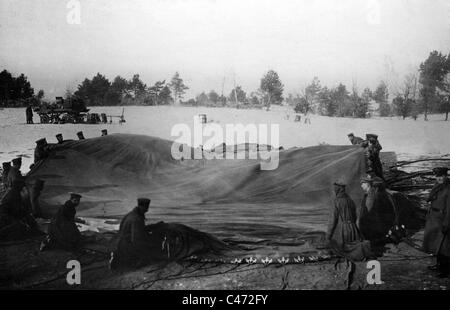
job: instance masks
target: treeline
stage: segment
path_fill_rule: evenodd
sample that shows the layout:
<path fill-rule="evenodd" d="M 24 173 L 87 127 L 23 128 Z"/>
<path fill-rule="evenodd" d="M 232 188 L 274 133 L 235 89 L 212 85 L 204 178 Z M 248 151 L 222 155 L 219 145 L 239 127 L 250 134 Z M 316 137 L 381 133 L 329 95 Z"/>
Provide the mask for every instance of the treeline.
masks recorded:
<path fill-rule="evenodd" d="M 417 119 L 418 114 L 423 114 L 426 121 L 429 113 L 445 113 L 445 120 L 448 120 L 448 115 L 450 111 L 450 54 L 446 56 L 437 51 L 432 51 L 425 61 L 421 63 L 417 71 L 406 75 L 400 87 L 396 87 L 390 92 L 386 83 L 381 81 L 373 92 L 367 87 L 360 93 L 355 84 L 350 91 L 342 84 L 330 89 L 326 87 L 322 87 L 317 77 L 297 95 L 290 94 L 286 100 L 288 104 L 292 105 L 297 113 L 315 113 L 328 116 L 370 118 L 372 111 L 382 116 L 400 116 L 404 119 L 410 117 Z M 389 102 L 389 93 L 393 94 L 393 99 Z"/>
<path fill-rule="evenodd" d="M 391 114 L 391 108 L 388 102 L 389 95 L 387 85 L 381 80 L 375 91 L 365 88 L 360 94 L 355 85 L 350 92 L 346 86 L 341 83 L 335 88 L 322 87 L 318 78 L 316 76 L 310 84 L 303 89 L 300 94 L 293 96 L 291 93 L 286 100 L 288 104 L 294 107 L 295 112 L 304 114 L 313 113 L 328 116 L 365 118 L 371 116 L 371 105 L 377 102 L 380 115 L 387 116 Z"/>
<path fill-rule="evenodd" d="M 136 74 L 129 80 L 117 75 L 111 83 L 104 75 L 98 73 L 91 79 L 86 78 L 72 95 L 71 91 L 67 91 L 65 97 L 75 96 L 84 100 L 91 106 L 96 106 L 135 105 L 168 105 L 173 103 L 174 99 L 171 88 L 174 90 L 175 95 L 179 97 L 185 89 L 179 82 L 180 79 L 178 73 L 176 73 L 169 84 L 165 80 L 159 81 L 150 86 L 146 85 L 140 78 L 139 74 Z"/>
<path fill-rule="evenodd" d="M 31 85 L 27 78 L 24 74 L 20 74 L 18 77 L 14 77 L 11 73 L 6 70 L 0 71 L 0 106 L 5 107 L 20 107 L 25 106 L 29 104 L 38 104 L 40 100 L 44 97 L 44 90 L 39 90 L 35 96 L 34 90 Z"/>
<path fill-rule="evenodd" d="M 203 92 L 195 97 L 184 102 L 181 104 L 192 106 L 228 107 L 245 108 L 262 108 L 264 107 L 268 109 L 272 104 L 281 105 L 284 100 L 283 96 L 284 86 L 275 70 L 270 70 L 263 75 L 260 81 L 260 86 L 257 90 L 247 94 L 240 85 L 236 85 L 228 95 L 220 94 L 220 95 L 214 90 L 212 90 L 207 93 Z"/>
<path fill-rule="evenodd" d="M 248 93 L 239 85 L 235 86 L 228 95 L 213 90 L 200 93 L 194 98 L 184 100 L 187 87 L 177 71 L 168 83 L 164 80 L 158 81 L 150 86 L 144 83 L 136 73 L 130 80 L 117 75 L 111 82 L 103 75 L 99 73 L 90 79 L 86 78 L 77 88 L 76 92 L 66 91 L 66 97 L 76 96 L 84 100 L 90 106 L 101 105 L 159 105 L 180 104 L 190 106 L 224 106 L 242 108 L 269 108 L 272 104 L 279 105 L 285 102 L 293 107 L 296 113 L 313 113 L 329 116 L 366 118 L 376 113 L 381 116 L 391 116 L 412 117 L 416 119 L 418 115 L 423 113 L 426 121 L 429 113 L 445 113 L 447 121 L 450 108 L 450 54 L 446 56 L 437 51 L 432 51 L 425 61 L 421 63 L 417 71 L 405 76 L 400 87 L 391 86 L 381 80 L 375 89 L 365 88 L 361 91 L 354 84 L 350 90 L 343 84 L 330 88 L 321 85 L 317 76 L 310 83 L 296 94 L 289 94 L 287 98 L 283 98 L 284 86 L 275 70 L 270 70 L 261 77 L 259 89 Z M 14 77 L 4 69 L 0 74 L 0 105 L 5 106 L 24 106 L 30 103 L 38 104 L 45 95 L 42 89 L 34 96 L 34 91 L 24 74 Z"/>

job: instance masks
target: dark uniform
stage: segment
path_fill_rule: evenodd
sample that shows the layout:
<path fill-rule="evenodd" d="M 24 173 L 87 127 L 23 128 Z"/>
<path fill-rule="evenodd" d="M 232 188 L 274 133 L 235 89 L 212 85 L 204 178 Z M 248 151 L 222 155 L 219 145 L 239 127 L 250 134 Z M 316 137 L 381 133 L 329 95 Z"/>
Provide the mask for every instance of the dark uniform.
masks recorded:
<path fill-rule="evenodd" d="M 31 105 L 29 105 L 26 109 L 26 118 L 27 124 L 33 124 L 33 114 Z"/>
<path fill-rule="evenodd" d="M 39 197 L 44 185 L 44 181 L 37 179 L 33 185 L 24 187 L 22 193 L 22 204 L 27 213 L 31 214 L 35 217 L 42 217 L 41 209 L 39 202 Z"/>
<path fill-rule="evenodd" d="M 23 180 L 23 178 L 22 174 L 20 170 L 22 164 L 22 160 L 20 157 L 12 160 L 13 165 L 10 169 L 7 176 L 6 183 L 7 187 L 10 188 L 11 188 L 14 181 L 19 179 Z"/>
<path fill-rule="evenodd" d="M 75 216 L 76 214 L 75 204 L 71 200 L 67 200 L 64 205 L 60 207 L 55 215 L 52 219 L 48 232 L 48 237 L 41 248 L 41 250 L 54 249 L 56 248 L 68 250 L 76 250 L 81 246 L 82 236 L 76 224 Z M 71 194 L 71 199 L 74 197 L 81 197 L 79 194 Z"/>
<path fill-rule="evenodd" d="M 48 144 L 45 138 L 43 138 L 36 141 L 36 147 L 34 153 L 34 162 L 35 164 L 44 159 L 48 157 L 49 153 L 48 146 Z"/>
<path fill-rule="evenodd" d="M 399 213 L 393 197 L 386 189 L 383 180 L 378 177 L 372 177 L 363 178 L 362 182 L 367 183 L 371 185 L 369 192 L 364 195 L 359 212 L 359 228 L 364 238 L 373 241 L 381 241 L 385 239 L 389 231 L 394 227 L 399 225 Z"/>
<path fill-rule="evenodd" d="M 437 255 L 437 264 L 434 269 L 439 269 L 442 276 L 448 276 L 450 273 L 450 237 L 449 233 L 450 221 L 450 179 L 446 176 L 442 184 L 436 184 L 431 191 L 428 200 L 431 204 L 430 208 L 427 215 L 423 243 L 423 250 L 428 253 Z M 437 176 L 447 175 L 447 168 L 438 168 L 434 170 Z"/>
<path fill-rule="evenodd" d="M 362 240 L 356 224 L 357 218 L 356 207 L 354 202 L 351 198 L 345 191 L 345 185 L 339 182 L 334 184 L 336 197 L 334 203 L 330 216 L 327 239 L 334 242 L 339 248 L 343 248 L 346 243 Z"/>
<path fill-rule="evenodd" d="M 371 134 L 367 134 L 366 136 L 369 143 L 367 148 L 368 164 L 368 168 L 373 170 L 376 175 L 384 180 L 382 162 L 381 164 L 380 156 L 380 152 L 382 149 L 382 147 L 377 139 L 378 137 L 377 135 Z"/>
<path fill-rule="evenodd" d="M 3 162 L 2 165 L 2 180 L 1 180 L 3 185 L 3 189 L 6 190 L 8 188 L 7 181 L 8 174 L 11 168 L 11 166 L 10 162 Z"/>
<path fill-rule="evenodd" d="M 136 207 L 123 218 L 120 224 L 119 235 L 119 239 L 117 249 L 113 254 L 113 260 L 111 263 L 111 267 L 113 268 L 121 266 L 131 266 L 133 267 L 140 266 L 150 261 L 152 257 L 152 246 L 149 234 L 146 230 L 145 225 L 145 214 L 139 206 L 140 205 L 150 204 L 150 199 L 138 199 L 138 206 Z"/>
<path fill-rule="evenodd" d="M 33 229 L 37 228 L 35 221 L 30 217 L 28 215 L 23 208 L 21 197 L 21 191 L 24 185 L 24 181 L 21 179 L 16 179 L 12 184 L 12 186 L 3 197 L 0 203 L 0 240 L 10 240 L 19 239 L 23 237 Z"/>

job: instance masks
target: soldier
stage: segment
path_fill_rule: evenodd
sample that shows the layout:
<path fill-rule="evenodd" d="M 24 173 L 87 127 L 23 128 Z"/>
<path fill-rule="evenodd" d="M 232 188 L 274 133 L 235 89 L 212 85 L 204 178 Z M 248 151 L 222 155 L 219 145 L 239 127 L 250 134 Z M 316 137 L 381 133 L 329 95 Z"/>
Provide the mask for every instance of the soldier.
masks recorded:
<path fill-rule="evenodd" d="M 378 136 L 374 134 L 367 134 L 366 136 L 367 140 L 369 143 L 367 150 L 368 158 L 368 165 L 369 169 L 372 169 L 377 176 L 384 180 L 382 162 L 381 164 L 380 156 L 380 152 L 382 148 L 378 140 Z"/>
<path fill-rule="evenodd" d="M 2 165 L 2 179 L 3 187 L 5 190 L 8 189 L 7 180 L 8 174 L 10 170 L 11 166 L 11 163 L 9 162 L 3 162 Z"/>
<path fill-rule="evenodd" d="M 47 238 L 41 245 L 41 251 L 54 249 L 77 250 L 81 246 L 82 236 L 75 222 L 83 222 L 76 218 L 76 207 L 80 204 L 81 195 L 74 193 L 70 193 L 70 198 L 65 204 L 60 207 L 55 215 L 52 219 L 50 224 Z"/>
<path fill-rule="evenodd" d="M 42 217 L 41 210 L 39 202 L 39 198 L 44 186 L 45 181 L 38 179 L 30 186 L 25 186 L 22 192 L 22 203 L 24 208 L 28 214 L 32 214 L 36 218 Z"/>
<path fill-rule="evenodd" d="M 101 136 L 107 136 L 108 134 L 107 129 L 103 129 L 101 132 Z"/>
<path fill-rule="evenodd" d="M 389 230 L 393 227 L 399 225 L 399 212 L 391 194 L 386 190 L 384 181 L 377 176 L 373 177 L 369 175 L 361 179 L 361 186 L 365 194 L 358 213 L 358 227 L 362 235 L 367 239 L 373 241 L 377 241 L 384 240 Z"/>
<path fill-rule="evenodd" d="M 346 243 L 362 240 L 356 224 L 357 218 L 356 207 L 354 202 L 345 190 L 346 186 L 344 182 L 340 181 L 336 181 L 334 184 L 334 190 L 336 197 L 334 201 L 334 205 L 331 212 L 330 217 L 327 235 L 327 240 L 336 245 L 339 249 L 343 249 Z"/>
<path fill-rule="evenodd" d="M 23 179 L 23 177 L 21 171 L 20 171 L 22 163 L 22 159 L 23 158 L 19 157 L 12 160 L 12 166 L 9 171 L 7 177 L 7 182 L 6 180 L 7 187 L 12 187 L 12 184 L 14 180 L 19 179 Z"/>
<path fill-rule="evenodd" d="M 34 164 L 38 163 L 40 161 L 48 157 L 49 153 L 48 146 L 48 142 L 47 144 L 46 138 L 41 138 L 35 142 L 36 144 L 35 150 L 34 153 Z"/>
<path fill-rule="evenodd" d="M 63 135 L 60 133 L 56 135 L 56 138 L 58 142 L 58 144 L 62 144 L 64 142 Z"/>
<path fill-rule="evenodd" d="M 151 242 L 148 233 L 145 229 L 145 213 L 148 211 L 151 200 L 146 198 L 139 198 L 137 201 L 137 206 L 122 219 L 119 230 L 119 240 L 116 251 L 113 252 L 110 264 L 111 269 L 126 265 L 135 267 L 143 265 L 150 260 L 152 253 L 150 246 Z"/>
<path fill-rule="evenodd" d="M 426 220 L 423 244 L 423 250 L 428 253 L 436 255 L 436 264 L 428 267 L 431 270 L 435 270 L 439 271 L 438 277 L 443 278 L 450 276 L 450 237 L 449 233 L 450 221 L 450 180 L 447 174 L 448 168 L 444 167 L 439 167 L 432 170 L 436 176 L 436 183 L 429 195 L 428 200 L 431 204 L 427 216 Z"/>
<path fill-rule="evenodd" d="M 21 191 L 25 184 L 23 179 L 15 179 L 12 184 L 11 187 L 3 197 L 0 203 L 0 240 L 10 240 L 23 238 L 25 235 L 33 230 L 37 230 L 37 225 L 33 218 L 28 216 L 23 208 L 21 198 Z"/>
<path fill-rule="evenodd" d="M 349 140 L 352 144 L 353 145 L 359 145 L 363 143 L 365 141 L 360 137 L 354 136 L 354 134 L 353 133 L 349 133 L 348 136 Z"/>
<path fill-rule="evenodd" d="M 85 139 L 85 138 L 82 131 L 78 131 L 80 132 L 77 132 L 78 139 L 81 140 Z"/>
<path fill-rule="evenodd" d="M 27 124 L 33 124 L 33 114 L 31 105 L 28 105 L 26 109 L 26 118 Z"/>

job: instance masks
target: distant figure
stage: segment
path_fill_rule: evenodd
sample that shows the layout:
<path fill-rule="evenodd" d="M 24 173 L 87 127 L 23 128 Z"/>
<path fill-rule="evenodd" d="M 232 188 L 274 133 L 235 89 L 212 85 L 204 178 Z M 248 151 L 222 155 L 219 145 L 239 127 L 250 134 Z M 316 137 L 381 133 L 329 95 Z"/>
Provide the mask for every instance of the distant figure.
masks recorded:
<path fill-rule="evenodd" d="M 11 188 L 14 181 L 18 179 L 24 179 L 20 170 L 22 165 L 22 158 L 20 157 L 17 158 L 14 158 L 12 161 L 12 166 L 9 170 L 6 183 L 9 189 L 10 188 Z"/>
<path fill-rule="evenodd" d="M 62 144 L 64 142 L 63 135 L 60 133 L 56 135 L 56 138 L 58 142 L 58 144 Z"/>
<path fill-rule="evenodd" d="M 311 124 L 311 121 L 307 114 L 305 114 L 304 117 L 304 123 L 307 124 Z"/>
<path fill-rule="evenodd" d="M 30 105 L 28 105 L 26 109 L 26 120 L 27 124 L 33 124 L 33 115 L 32 106 Z"/>
<path fill-rule="evenodd" d="M 301 115 L 297 114 L 295 117 L 294 122 L 301 122 Z"/>
<path fill-rule="evenodd" d="M 365 141 L 360 137 L 354 136 L 354 134 L 353 133 L 349 133 L 348 136 L 349 140 L 352 144 L 353 145 L 359 145 L 363 143 Z"/>
<path fill-rule="evenodd" d="M 122 219 L 119 230 L 119 240 L 116 251 L 112 252 L 112 257 L 110 262 L 111 270 L 121 266 L 125 266 L 134 267 L 141 266 L 147 262 L 152 256 L 151 243 L 149 235 L 145 228 L 145 213 L 148 212 L 151 200 L 146 198 L 139 198 L 137 201 L 137 206 Z"/>
<path fill-rule="evenodd" d="M 37 144 L 36 145 L 34 153 L 34 164 L 35 164 L 48 157 L 49 153 L 48 144 L 46 138 L 42 138 L 34 142 Z"/>
<path fill-rule="evenodd" d="M 369 169 L 372 169 L 376 175 L 384 180 L 382 162 L 381 164 L 380 155 L 380 151 L 382 150 L 382 146 L 380 144 L 378 140 L 378 136 L 375 134 L 366 134 L 367 141 L 369 142 L 367 149 L 368 157 L 368 165 Z"/>
<path fill-rule="evenodd" d="M 79 140 L 81 140 L 85 139 L 84 135 L 82 131 L 78 131 L 80 132 L 77 132 L 77 136 Z"/>
<path fill-rule="evenodd" d="M 64 205 L 59 208 L 55 216 L 52 218 L 48 233 L 48 237 L 41 245 L 41 251 L 54 249 L 77 250 L 81 246 L 82 240 L 82 236 L 75 222 L 80 222 L 80 220 L 75 218 L 76 212 L 76 207 L 80 204 L 81 195 L 75 193 L 71 193 L 70 198 Z"/>
<path fill-rule="evenodd" d="M 103 129 L 101 132 L 101 136 L 107 136 L 108 134 L 107 129 Z"/>
<path fill-rule="evenodd" d="M 35 218 L 39 218 L 43 216 L 42 215 L 39 200 L 40 195 L 44 187 L 45 181 L 38 179 L 31 185 L 25 186 L 21 193 L 22 199 L 22 204 L 24 208 L 28 214 L 32 214 Z"/>
<path fill-rule="evenodd" d="M 343 249 L 345 244 L 356 241 L 360 241 L 361 237 L 356 223 L 357 221 L 357 213 L 355 203 L 345 191 L 346 186 L 344 182 L 340 181 L 334 182 L 334 190 L 336 197 L 331 211 L 327 235 L 327 239 L 340 249 Z"/>
<path fill-rule="evenodd" d="M 9 162 L 3 162 L 2 165 L 2 180 L 3 188 L 6 190 L 8 188 L 7 184 L 7 180 L 8 174 L 10 170 L 11 166 L 11 163 Z"/>
<path fill-rule="evenodd" d="M 436 255 L 436 264 L 428 267 L 431 270 L 435 270 L 439 271 L 438 278 L 444 278 L 449 277 L 450 273 L 450 180 L 447 173 L 449 168 L 443 167 L 440 167 L 433 169 L 436 177 L 436 183 L 430 193 L 427 201 L 431 203 L 430 207 L 427 214 L 425 228 L 423 244 L 423 250 L 428 253 Z"/>

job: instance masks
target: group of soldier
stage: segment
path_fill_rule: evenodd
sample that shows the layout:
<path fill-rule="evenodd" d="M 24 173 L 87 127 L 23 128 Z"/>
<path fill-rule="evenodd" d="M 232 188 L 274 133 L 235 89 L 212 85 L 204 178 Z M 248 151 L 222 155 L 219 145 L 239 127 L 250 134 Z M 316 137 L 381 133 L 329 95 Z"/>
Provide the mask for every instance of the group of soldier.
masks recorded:
<path fill-rule="evenodd" d="M 43 235 L 35 219 L 43 217 L 39 203 L 39 197 L 44 188 L 45 181 L 37 179 L 31 184 L 25 184 L 25 178 L 20 171 L 22 162 L 21 157 L 13 159 L 10 169 L 4 170 L 7 165 L 3 164 L 3 181 L 6 187 L 6 192 L 0 202 L 0 240 L 8 239 L 15 240 L 34 235 Z M 122 266 L 136 266 L 145 264 L 153 257 L 151 243 L 148 233 L 145 228 L 145 213 L 149 210 L 150 199 L 144 198 L 138 198 L 136 207 L 122 219 L 120 226 L 120 239 L 117 246 L 117 250 L 112 253 L 110 263 L 113 269 Z M 60 207 L 52 218 L 45 238 L 40 247 L 41 251 L 60 249 L 72 251 L 80 250 L 86 241 L 76 224 L 85 222 L 76 217 L 76 208 L 80 203 L 82 195 L 71 192 L 68 200 Z M 39 145 L 43 144 L 42 140 Z"/>
<path fill-rule="evenodd" d="M 364 195 L 359 208 L 346 191 L 346 181 L 341 179 L 334 182 L 335 199 L 332 208 L 326 237 L 333 248 L 345 252 L 355 244 L 365 244 L 366 239 L 371 244 L 387 242 L 387 232 L 404 229 L 399 219 L 399 211 L 391 193 L 387 190 L 380 159 L 381 146 L 376 134 L 368 134 L 364 140 L 349 133 L 349 138 L 352 144 L 364 147 L 368 158 L 368 166 L 367 175 L 361 179 L 361 185 Z M 44 181 L 37 179 L 31 184 L 25 184 L 25 180 L 20 171 L 22 162 L 20 157 L 12 160 L 11 168 L 3 162 L 3 183 L 6 187 L 6 193 L 0 202 L 0 236 L 13 232 L 20 234 L 26 232 L 38 232 L 38 226 L 35 219 L 42 216 L 39 200 L 40 195 L 44 188 Z M 422 250 L 436 256 L 438 262 L 429 269 L 438 271 L 438 277 L 448 277 L 450 273 L 450 181 L 447 167 L 438 167 L 433 169 L 437 181 L 429 195 L 430 207 L 427 216 Z M 111 253 L 110 267 L 114 269 L 121 266 L 138 266 L 148 263 L 154 256 L 152 244 L 145 225 L 145 214 L 148 212 L 151 200 L 147 198 L 138 198 L 136 207 L 121 220 L 119 231 L 119 240 L 115 251 Z M 59 248 L 70 250 L 81 249 L 84 239 L 76 224 L 83 220 L 76 218 L 76 209 L 82 197 L 76 193 L 70 193 L 70 197 L 58 210 L 51 220 L 46 239 L 41 243 L 41 250 L 48 250 Z M 36 142 L 35 165 L 52 151 L 45 139 L 41 139 Z M 62 135 L 58 133 L 57 138 L 59 144 L 64 143 Z M 358 247 L 363 256 L 367 255 L 362 247 Z M 84 139 L 81 131 L 78 139 Z M 103 130 L 102 135 L 108 134 Z"/>
<path fill-rule="evenodd" d="M 4 193 L 1 198 L 0 205 L 0 240 L 22 238 L 29 235 L 37 234 L 41 234 L 36 219 L 44 217 L 39 202 L 39 198 L 44 188 L 45 181 L 39 179 L 29 180 L 21 173 L 22 163 L 22 157 L 18 157 L 9 162 L 2 162 L 2 187 L 0 190 Z M 81 196 L 75 193 L 70 193 L 70 199 L 64 205 L 53 220 L 49 230 L 49 235 L 52 241 L 45 247 L 47 248 L 57 240 L 61 239 L 59 235 L 69 231 L 70 238 L 63 237 L 62 239 L 74 240 L 81 236 L 78 231 L 75 224 L 71 225 L 72 219 L 62 216 L 74 213 L 75 206 L 79 203 Z M 70 140 L 64 140 L 62 134 L 56 134 L 57 143 L 48 144 L 45 138 L 37 140 L 34 155 L 34 163 L 29 167 L 32 169 L 48 157 L 55 146 Z M 81 131 L 76 134 L 80 140 L 85 139 Z M 105 128 L 102 132 L 102 136 L 107 136 L 107 131 Z M 64 227 L 58 230 L 57 227 Z M 63 246 L 66 248 L 71 246 Z"/>
<path fill-rule="evenodd" d="M 382 174 L 382 168 L 379 153 L 381 149 L 377 135 L 367 134 L 367 141 L 349 134 L 349 139 L 353 145 L 360 145 L 367 149 L 368 165 L 367 175 L 361 179 L 361 187 L 364 193 L 364 197 L 359 208 L 346 191 L 346 182 L 342 180 L 334 181 L 334 189 L 335 195 L 334 204 L 331 210 L 327 235 L 327 239 L 338 252 L 353 250 L 358 253 L 352 255 L 360 258 L 366 254 L 361 246 L 356 248 L 355 244 L 364 244 L 363 240 L 371 241 L 367 244 L 387 243 L 390 237 L 389 232 L 401 230 L 404 226 L 400 223 L 398 207 L 390 192 L 386 190 L 386 183 Z M 429 266 L 430 270 L 438 271 L 438 278 L 447 278 L 450 274 L 450 180 L 447 167 L 437 167 L 432 170 L 436 178 L 436 183 L 432 189 L 427 200 L 430 204 L 427 214 L 422 248 L 426 253 L 433 254 L 436 258 L 436 264 Z"/>

